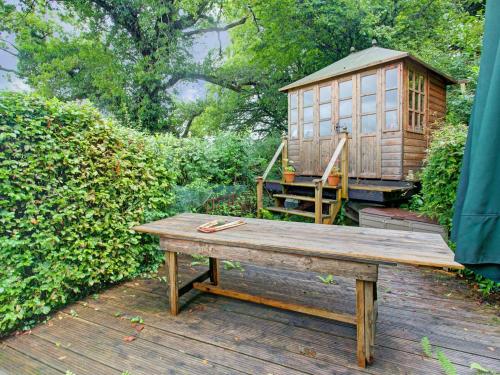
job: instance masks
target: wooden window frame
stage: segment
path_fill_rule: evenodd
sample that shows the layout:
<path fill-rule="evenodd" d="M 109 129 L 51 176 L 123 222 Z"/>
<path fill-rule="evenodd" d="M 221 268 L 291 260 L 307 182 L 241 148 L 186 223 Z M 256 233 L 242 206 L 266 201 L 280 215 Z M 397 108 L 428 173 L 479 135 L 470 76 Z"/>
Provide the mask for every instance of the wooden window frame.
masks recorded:
<path fill-rule="evenodd" d="M 315 114 L 316 110 L 315 106 L 316 102 L 316 86 L 311 86 L 300 90 L 300 97 L 299 104 L 300 108 L 299 115 L 300 113 L 299 120 L 300 124 L 299 129 L 300 134 L 299 136 L 301 141 L 309 141 L 314 140 L 315 136 L 314 137 L 315 127 Z M 304 137 L 304 129 L 305 129 L 304 125 L 306 124 L 304 120 L 304 116 L 305 108 L 309 108 L 311 106 L 313 115 L 312 122 L 308 122 L 307 124 L 312 124 L 313 128 L 313 134 L 311 137 L 307 138 Z M 314 94 L 313 95 L 312 105 L 305 107 L 304 104 L 304 93 L 310 91 Z"/>
<path fill-rule="evenodd" d="M 327 84 L 319 85 L 317 94 L 318 98 L 317 103 L 318 101 L 318 137 L 321 139 L 329 139 L 334 135 L 335 131 L 333 125 L 334 112 L 333 101 L 333 85 L 331 81 Z M 321 113 L 320 108 L 322 104 L 327 104 L 330 103 L 330 118 L 329 116 L 330 124 L 330 134 L 328 135 L 321 136 L 321 122 L 329 119 L 327 118 L 321 118 Z M 330 87 L 330 97 L 328 101 L 321 101 L 321 89 L 325 87 Z"/>
<path fill-rule="evenodd" d="M 382 92 L 383 96 L 382 101 L 383 105 L 382 114 L 382 123 L 383 121 L 382 131 L 385 133 L 395 132 L 399 132 L 402 128 L 401 107 L 401 97 L 403 89 L 401 73 L 401 64 L 395 64 L 384 67 L 382 71 L 382 80 L 383 78 L 382 87 Z M 397 129 L 388 129 L 386 126 L 386 111 L 397 111 L 398 125 Z M 396 88 L 387 89 L 386 82 L 386 71 L 390 70 L 395 69 L 397 70 L 397 83 Z M 388 109 L 386 107 L 386 91 L 392 91 L 397 89 L 397 104 L 396 108 Z"/>
<path fill-rule="evenodd" d="M 428 82 L 425 72 L 412 66 L 408 66 L 407 71 L 407 78 L 408 86 L 407 95 L 408 101 L 408 110 L 406 114 L 407 118 L 407 125 L 406 130 L 413 133 L 420 134 L 425 134 L 425 130 L 427 125 L 426 113 L 427 111 L 427 102 L 426 104 L 427 96 L 427 88 Z M 416 90 L 410 79 L 410 74 L 416 75 L 423 78 L 423 84 L 421 90 L 418 86 Z M 418 115 L 419 118 L 423 118 L 423 123 L 419 129 L 415 128 L 415 127 L 410 121 L 410 114 L 413 114 L 412 118 L 415 119 L 415 115 Z M 416 103 L 415 98 L 418 97 L 420 103 L 423 103 L 423 108 L 416 109 Z M 410 96 L 412 96 L 411 102 L 412 106 L 410 106 Z M 412 82 L 415 82 L 414 78 Z"/>
<path fill-rule="evenodd" d="M 363 135 L 370 136 L 376 135 L 379 131 L 379 83 L 380 85 L 378 70 L 372 70 L 370 71 L 364 72 L 359 75 L 359 90 L 358 94 L 359 108 L 358 110 L 359 114 L 359 133 L 362 137 Z M 374 75 L 376 79 L 375 91 L 373 93 L 365 94 L 362 93 L 362 81 L 363 77 L 369 76 Z M 369 115 L 375 115 L 376 121 L 376 128 L 374 132 L 367 133 L 363 132 L 363 125 L 362 121 L 364 116 L 368 116 Z M 375 94 L 375 112 L 371 112 L 363 113 L 362 102 L 362 98 L 366 96 L 370 96 Z"/>
<path fill-rule="evenodd" d="M 300 132 L 299 121 L 300 123 L 299 108 L 300 104 L 299 103 L 299 90 L 295 90 L 297 91 L 293 91 L 289 92 L 288 99 L 288 107 L 289 109 L 288 114 L 288 118 L 289 130 L 290 140 L 299 140 L 300 138 Z M 297 111 L 297 121 L 294 123 L 292 123 L 292 116 L 291 118 L 292 109 L 296 109 Z M 297 94 L 297 104 L 296 108 L 292 108 L 292 99 L 291 99 L 293 94 Z M 295 137 L 292 136 L 292 126 L 296 124 L 297 130 L 297 136 Z"/>
<path fill-rule="evenodd" d="M 338 80 L 337 85 L 338 94 L 337 97 L 338 107 L 337 114 L 338 114 L 337 118 L 337 122 L 339 125 L 339 131 L 343 131 L 340 128 L 340 120 L 351 118 L 351 130 L 348 134 L 352 135 L 354 131 L 354 120 L 355 116 L 354 109 L 354 93 L 355 79 L 355 75 L 351 75 L 351 76 Z M 340 116 L 340 107 L 341 101 L 351 100 L 351 116 Z M 351 96 L 341 98 L 340 93 L 340 87 L 341 83 L 351 81 Z"/>

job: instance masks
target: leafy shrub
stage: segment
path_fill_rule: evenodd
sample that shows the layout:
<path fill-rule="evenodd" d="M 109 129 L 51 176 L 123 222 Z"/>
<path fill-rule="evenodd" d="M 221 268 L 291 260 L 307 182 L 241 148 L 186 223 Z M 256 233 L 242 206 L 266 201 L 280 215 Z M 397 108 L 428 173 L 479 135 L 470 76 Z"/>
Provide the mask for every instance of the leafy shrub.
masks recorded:
<path fill-rule="evenodd" d="M 160 150 L 154 139 L 104 120 L 90 104 L 76 102 L 64 103 L 54 99 L 48 100 L 36 96 L 4 93 L 0 97 L 0 265 L 0 331 L 4 334 L 13 329 L 29 326 L 41 316 L 100 285 L 125 279 L 158 265 L 163 254 L 157 250 L 157 239 L 136 234 L 128 229 L 137 223 L 154 220 L 165 215 L 172 200 L 171 183 L 176 176 L 161 161 Z"/>
<path fill-rule="evenodd" d="M 453 125 L 445 124 L 442 128 L 435 132 L 428 151 L 428 155 L 421 176 L 422 189 L 419 197 L 413 199 L 421 202 L 420 211 L 432 218 L 437 219 L 440 224 L 445 225 L 448 229 L 450 228 L 453 214 L 453 207 L 456 197 L 456 192 L 458 185 L 461 165 L 467 134 L 467 127 L 464 125 Z"/>

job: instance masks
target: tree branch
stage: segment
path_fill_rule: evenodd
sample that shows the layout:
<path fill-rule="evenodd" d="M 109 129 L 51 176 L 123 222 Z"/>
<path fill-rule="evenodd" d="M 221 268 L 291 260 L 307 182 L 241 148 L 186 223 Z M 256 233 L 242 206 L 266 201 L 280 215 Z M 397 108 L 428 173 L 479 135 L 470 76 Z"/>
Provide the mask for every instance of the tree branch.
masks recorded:
<path fill-rule="evenodd" d="M 233 22 L 221 27 L 215 26 L 214 27 L 202 28 L 194 30 L 188 31 L 184 31 L 183 34 L 185 36 L 189 36 L 210 32 L 217 32 L 226 31 L 237 26 L 241 25 L 245 23 L 247 19 L 247 15 L 239 20 Z"/>
<path fill-rule="evenodd" d="M 5 72 L 14 74 L 18 76 L 20 74 L 17 71 L 12 69 L 6 68 L 0 65 L 0 71 L 4 71 Z"/>
<path fill-rule="evenodd" d="M 195 118 L 202 114 L 204 110 L 204 108 L 200 108 L 200 109 L 190 115 L 186 122 L 186 125 L 181 135 L 180 136 L 181 138 L 185 138 L 188 134 L 191 126 Z"/>
<path fill-rule="evenodd" d="M 8 40 L 3 38 L 0 38 L 0 42 L 3 42 L 9 45 L 13 48 L 18 52 L 20 52 L 17 46 Z"/>
<path fill-rule="evenodd" d="M 0 47 L 0 50 L 5 52 L 15 57 L 16 57 L 20 56 L 18 54 L 13 52 L 6 48 Z"/>

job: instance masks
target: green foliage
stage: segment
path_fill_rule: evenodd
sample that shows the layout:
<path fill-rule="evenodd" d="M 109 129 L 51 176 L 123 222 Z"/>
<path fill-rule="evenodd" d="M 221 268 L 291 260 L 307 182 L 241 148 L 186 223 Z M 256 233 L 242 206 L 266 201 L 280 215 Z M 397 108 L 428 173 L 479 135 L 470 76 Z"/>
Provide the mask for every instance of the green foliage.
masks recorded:
<path fill-rule="evenodd" d="M 435 132 L 429 148 L 425 165 L 421 175 L 422 190 L 420 195 L 422 203 L 419 210 L 428 216 L 437 219 L 439 223 L 445 226 L 449 229 L 451 225 L 453 213 L 453 207 L 456 197 L 461 165 L 467 134 L 467 127 L 463 125 L 455 125 L 445 124 L 442 128 Z M 414 198 L 414 201 L 420 198 Z"/>
<path fill-rule="evenodd" d="M 486 278 L 479 274 L 474 273 L 472 270 L 466 268 L 459 271 L 459 274 L 471 282 L 476 286 L 478 291 L 484 296 L 482 297 L 487 297 L 495 293 L 500 292 L 500 283 Z"/>
<path fill-rule="evenodd" d="M 457 373 L 455 366 L 451 362 L 446 356 L 443 352 L 438 350 L 436 353 L 437 358 L 440 364 L 443 371 L 446 375 L 456 375 Z"/>
<path fill-rule="evenodd" d="M 475 370 L 475 373 L 478 375 L 498 375 L 499 373 L 495 371 L 487 369 L 480 365 L 479 363 L 474 362 L 470 364 L 470 368 L 471 370 Z"/>
<path fill-rule="evenodd" d="M 424 353 L 428 358 L 432 358 L 432 347 L 430 343 L 430 340 L 426 336 L 421 339 L 421 343 L 422 349 Z"/>
<path fill-rule="evenodd" d="M 0 262 L 0 331 L 5 333 L 13 329 L 27 327 L 39 317 L 78 297 L 104 285 L 132 277 L 157 266 L 162 258 L 155 238 L 134 233 L 129 229 L 134 225 L 166 216 L 172 201 L 171 184 L 176 176 L 163 164 L 158 162 L 159 150 L 149 137 L 105 121 L 90 104 L 73 102 L 64 103 L 54 99 L 48 100 L 36 96 L 2 93 L 0 97 Z"/>
<path fill-rule="evenodd" d="M 334 276 L 332 274 L 328 274 L 327 276 L 318 275 L 317 277 L 319 278 L 322 283 L 327 284 L 335 284 Z"/>

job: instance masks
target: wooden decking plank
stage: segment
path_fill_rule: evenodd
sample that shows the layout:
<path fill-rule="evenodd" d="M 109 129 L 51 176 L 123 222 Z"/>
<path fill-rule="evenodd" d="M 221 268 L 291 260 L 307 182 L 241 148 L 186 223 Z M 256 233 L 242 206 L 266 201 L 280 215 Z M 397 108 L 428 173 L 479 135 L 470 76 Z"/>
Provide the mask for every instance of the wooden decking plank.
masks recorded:
<path fill-rule="evenodd" d="M 106 300 L 108 296 L 102 296 L 101 301 L 97 301 L 100 310 L 110 313 L 115 310 L 120 310 L 131 316 L 138 311 L 134 309 L 139 305 L 149 312 L 143 315 L 147 324 L 155 328 L 190 337 L 239 352 L 247 355 L 257 357 L 270 362 L 294 369 L 299 369 L 306 373 L 314 374 L 349 373 L 358 374 L 362 373 L 355 364 L 355 358 L 354 351 L 346 352 L 346 348 L 340 346 L 330 348 L 330 355 L 329 362 L 308 356 L 303 351 L 311 347 L 287 342 L 283 337 L 262 327 L 249 325 L 239 318 L 236 323 L 232 321 L 238 314 L 232 314 L 221 316 L 221 311 L 217 310 L 205 303 L 201 305 L 194 305 L 191 315 L 188 308 L 187 313 L 172 317 L 164 314 L 157 298 L 151 298 L 152 294 L 140 291 L 134 291 L 137 306 L 130 300 L 126 298 L 112 298 Z M 260 319 L 258 323 L 264 323 Z"/>
<path fill-rule="evenodd" d="M 28 375 L 57 375 L 66 373 L 49 366 L 23 353 L 2 344 L 0 347 L 0 374 L 5 375 L 15 375 L 19 374 Z"/>
<path fill-rule="evenodd" d="M 11 338 L 4 343 L 11 348 L 14 349 L 63 373 L 67 371 L 80 375 L 93 375 L 97 374 L 104 375 L 121 375 L 124 369 L 120 367 L 119 369 L 110 367 L 106 365 L 92 360 L 86 357 L 81 353 L 76 353 L 66 348 L 61 345 L 57 346 L 52 342 L 45 340 L 35 334 L 23 335 Z"/>
<path fill-rule="evenodd" d="M 259 305 L 237 303 L 245 313 L 235 312 L 232 307 L 224 309 L 224 316 L 221 317 L 220 305 L 233 301 L 229 299 L 217 299 L 215 303 L 203 303 L 203 313 L 200 319 L 199 328 L 205 331 L 209 329 L 216 332 L 220 329 L 223 333 L 227 330 L 237 332 L 244 339 L 245 332 L 261 345 L 266 345 L 276 346 L 281 349 L 292 350 L 298 355 L 306 348 L 315 352 L 315 358 L 346 366 L 356 368 L 355 361 L 355 333 L 350 338 L 338 337 L 334 333 L 326 335 L 295 327 L 291 330 L 289 325 L 248 314 L 255 308 L 259 308 Z M 370 366 L 367 371 L 382 370 L 386 373 L 411 373 L 420 368 L 427 368 L 427 371 L 438 371 L 438 363 L 430 361 L 421 363 L 421 354 L 410 354 L 385 348 L 377 349 L 377 360 L 374 367 Z M 118 303 L 119 308 L 133 308 L 134 302 L 141 306 L 147 306 L 148 310 L 159 303 L 155 298 L 148 297 L 148 293 L 134 291 L 134 296 L 130 299 L 123 295 L 121 299 L 113 298 L 111 304 Z M 165 320 L 151 322 L 151 324 L 166 324 Z M 262 327 L 262 332 L 257 332 L 256 327 Z M 208 323 L 213 328 L 207 328 Z"/>
<path fill-rule="evenodd" d="M 482 351 L 479 355 L 483 355 L 490 356 L 495 355 L 487 348 L 491 347 L 484 344 L 479 345 L 475 344 L 475 348 Z M 406 344 L 411 345 L 415 347 L 417 355 L 421 353 L 420 343 L 419 342 L 422 336 L 418 336 L 413 339 Z M 464 342 L 464 346 L 459 348 L 459 350 L 464 350 L 464 347 L 468 350 L 470 350 L 470 340 L 465 342 L 462 340 L 457 340 L 453 335 L 449 340 L 449 342 L 456 346 L 455 342 Z M 240 274 L 232 272 L 233 273 L 226 273 L 222 278 L 222 280 L 226 280 L 229 274 L 233 280 L 232 281 L 233 284 L 245 283 L 245 280 L 236 280 L 233 278 Z M 401 313 L 394 308 L 394 320 L 391 319 L 388 325 L 391 326 L 397 325 L 397 321 L 401 320 Z M 288 271 L 284 272 L 279 272 L 281 277 L 276 277 L 273 283 L 281 283 L 279 282 L 292 283 L 288 280 L 282 280 L 281 274 L 290 272 Z M 302 295 L 308 291 L 306 290 L 313 290 L 309 284 L 303 291 L 300 287 L 296 290 L 299 295 Z M 260 283 L 256 279 L 256 275 L 252 273 L 251 278 L 254 287 L 258 287 Z M 344 301 L 347 299 L 353 299 L 349 291 L 345 296 L 345 298 L 341 297 L 340 300 Z M 264 286 L 269 285 L 268 280 L 268 272 L 264 276 L 266 281 L 264 282 Z M 285 293 L 289 297 L 293 297 L 293 295 L 289 293 L 286 289 Z M 411 321 L 413 314 L 409 314 L 408 319 Z M 317 283 L 316 285 L 323 288 L 323 284 Z M 460 357 L 460 351 L 456 351 L 458 355 L 454 357 Z M 250 269 L 256 268 L 258 267 L 248 267 L 246 272 Z M 408 331 L 408 326 L 404 326 L 403 329 Z M 396 328 L 395 333 L 400 335 L 399 331 Z M 421 324 L 424 326 L 427 324 L 427 321 Z M 453 333 L 457 328 L 452 328 Z M 424 316 L 429 315 L 424 312 L 423 313 Z M 241 305 L 235 304 L 236 308 Z M 334 300 L 338 299 L 336 294 Z M 262 272 L 264 273 L 267 271 L 263 269 Z M 467 357 L 467 352 L 463 354 Z M 471 354 L 471 356 L 477 355 L 479 354 Z M 442 340 L 443 336 L 438 338 Z M 390 315 L 391 314 L 383 313 L 386 315 Z M 243 311 L 247 308 L 243 307 Z M 348 332 L 347 334 L 349 335 L 352 333 Z M 327 303 L 330 303 L 327 298 Z M 465 332 L 461 327 L 462 332 Z M 486 338 L 488 336 L 483 334 Z M 394 268 L 390 268 L 391 271 Z M 458 348 L 456 348 L 450 350 L 454 350 Z M 296 286 L 293 287 L 296 289 Z"/>
<path fill-rule="evenodd" d="M 250 374 L 258 373 L 262 374 L 266 373 L 298 375 L 303 373 L 302 372 L 281 366 L 253 357 L 227 349 L 185 336 L 180 335 L 155 327 L 151 328 L 147 320 L 145 323 L 146 328 L 140 334 L 141 339 L 186 353 L 195 357 L 228 367 L 237 371 L 244 372 Z M 91 307 L 80 306 L 75 308 L 79 315 L 79 318 L 87 320 L 93 323 L 105 326 L 125 333 L 130 331 L 130 322 L 119 317 L 115 317 L 108 312 L 97 310 Z"/>
<path fill-rule="evenodd" d="M 124 368 L 135 374 L 146 374 L 163 373 L 171 371 L 184 373 L 204 375 L 208 373 L 235 374 L 235 370 L 220 366 L 168 348 L 148 342 L 144 342 L 140 337 L 130 342 L 126 342 L 122 333 L 97 324 L 63 314 L 61 320 L 55 318 L 53 327 L 38 326 L 34 334 L 54 343 L 58 343 L 62 346 L 77 353 L 81 352 L 91 359 L 115 368 Z M 132 326 L 128 336 L 136 334 Z"/>

